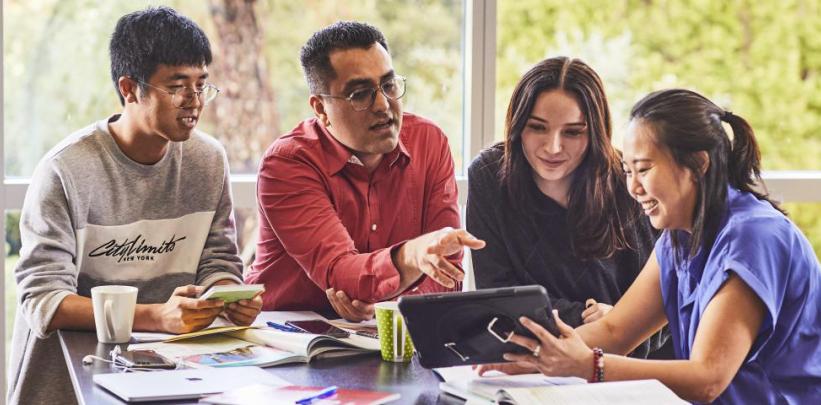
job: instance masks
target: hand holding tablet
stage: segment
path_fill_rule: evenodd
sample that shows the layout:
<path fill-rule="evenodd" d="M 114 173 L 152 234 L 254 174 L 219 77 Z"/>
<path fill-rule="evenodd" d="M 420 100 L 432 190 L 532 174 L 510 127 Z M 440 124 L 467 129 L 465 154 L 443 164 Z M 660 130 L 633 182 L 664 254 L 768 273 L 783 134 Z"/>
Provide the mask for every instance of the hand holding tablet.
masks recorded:
<path fill-rule="evenodd" d="M 429 368 L 505 362 L 504 353 L 532 354 L 528 350 L 510 341 L 512 334 L 534 338 L 533 334 L 518 321 L 523 316 L 529 318 L 557 337 L 559 332 L 552 317 L 552 309 L 547 292 L 541 285 L 488 289 L 469 292 L 458 292 L 427 294 L 401 297 L 398 302 L 399 309 L 405 320 L 422 367 Z"/>

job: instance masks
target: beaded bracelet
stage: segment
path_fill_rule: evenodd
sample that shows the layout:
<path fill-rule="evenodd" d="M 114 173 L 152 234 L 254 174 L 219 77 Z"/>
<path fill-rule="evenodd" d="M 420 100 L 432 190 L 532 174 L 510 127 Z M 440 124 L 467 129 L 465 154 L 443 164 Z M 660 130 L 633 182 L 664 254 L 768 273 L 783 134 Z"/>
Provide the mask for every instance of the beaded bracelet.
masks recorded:
<path fill-rule="evenodd" d="M 593 373 L 592 378 L 588 381 L 592 383 L 599 382 L 604 382 L 604 353 L 602 349 L 598 347 L 593 348 Z"/>

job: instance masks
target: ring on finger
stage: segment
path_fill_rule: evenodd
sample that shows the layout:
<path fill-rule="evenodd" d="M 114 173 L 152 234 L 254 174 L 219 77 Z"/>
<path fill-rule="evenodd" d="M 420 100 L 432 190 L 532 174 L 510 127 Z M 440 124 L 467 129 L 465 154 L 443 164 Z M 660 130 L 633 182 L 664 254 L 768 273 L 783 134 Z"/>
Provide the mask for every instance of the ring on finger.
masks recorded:
<path fill-rule="evenodd" d="M 537 357 L 539 357 L 541 349 L 541 345 L 540 344 L 535 347 L 535 348 L 532 352 L 532 356 Z"/>

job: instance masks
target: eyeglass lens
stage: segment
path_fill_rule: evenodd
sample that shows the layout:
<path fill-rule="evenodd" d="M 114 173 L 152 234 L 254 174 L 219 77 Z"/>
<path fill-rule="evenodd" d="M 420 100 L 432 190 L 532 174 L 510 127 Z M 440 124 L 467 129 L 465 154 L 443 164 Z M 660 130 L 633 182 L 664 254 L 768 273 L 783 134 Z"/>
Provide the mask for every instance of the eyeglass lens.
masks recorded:
<path fill-rule="evenodd" d="M 349 98 L 352 105 L 355 110 L 360 111 L 370 108 L 374 104 L 377 88 L 374 88 L 358 90 L 352 93 Z M 397 77 L 383 83 L 378 87 L 387 98 L 394 100 L 401 98 L 404 94 L 405 90 L 405 81 Z"/>
<path fill-rule="evenodd" d="M 196 91 L 192 88 L 186 87 L 181 88 L 173 94 L 173 104 L 178 107 L 186 106 L 191 104 L 195 96 L 199 96 L 200 102 L 207 104 L 215 98 L 218 92 L 217 89 L 210 85 L 204 87 L 202 90 Z"/>

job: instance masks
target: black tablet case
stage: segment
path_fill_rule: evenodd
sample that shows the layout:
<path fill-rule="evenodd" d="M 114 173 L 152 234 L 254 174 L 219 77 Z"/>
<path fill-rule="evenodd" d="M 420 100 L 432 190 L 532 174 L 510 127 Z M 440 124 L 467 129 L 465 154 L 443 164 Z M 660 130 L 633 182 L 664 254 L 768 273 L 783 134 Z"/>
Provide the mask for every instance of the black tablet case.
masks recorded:
<path fill-rule="evenodd" d="M 503 354 L 510 352 L 529 353 L 526 349 L 512 343 L 504 343 L 487 331 L 487 325 L 495 318 L 499 318 L 496 330 L 500 328 L 508 330 L 512 328 L 515 333 L 532 337 L 531 333 L 518 322 L 519 317 L 525 316 L 539 323 L 553 334 L 558 335 L 552 316 L 548 294 L 542 286 L 534 285 L 519 287 L 510 287 L 464 292 L 404 296 L 399 299 L 398 307 L 404 318 L 422 366 L 428 368 L 504 362 Z"/>

